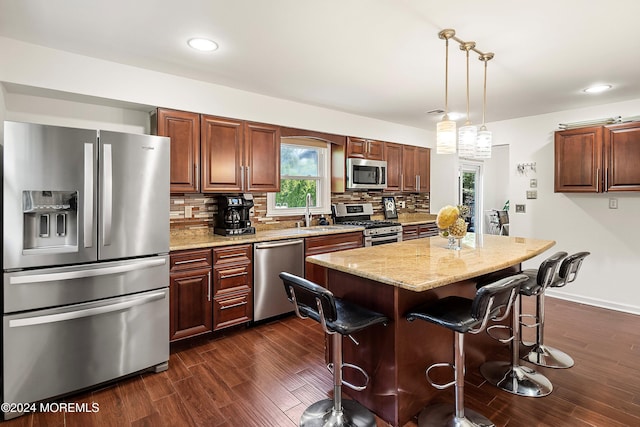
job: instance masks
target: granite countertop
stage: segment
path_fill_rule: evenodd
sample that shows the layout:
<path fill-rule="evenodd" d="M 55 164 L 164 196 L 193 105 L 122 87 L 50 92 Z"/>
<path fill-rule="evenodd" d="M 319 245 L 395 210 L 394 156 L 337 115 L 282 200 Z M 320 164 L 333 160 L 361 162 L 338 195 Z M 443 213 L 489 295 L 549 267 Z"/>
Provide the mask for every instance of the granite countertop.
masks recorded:
<path fill-rule="evenodd" d="M 324 235 L 345 233 L 355 231 L 362 231 L 363 227 L 342 225 L 331 225 L 327 226 L 318 226 L 295 228 L 288 228 L 256 231 L 257 234 L 228 237 L 212 234 L 211 230 L 193 231 L 172 231 L 170 235 L 170 251 L 190 249 L 194 249 L 252 243 L 295 238 L 300 238 Z M 396 221 L 403 225 L 411 225 L 422 224 L 435 221 L 436 215 L 417 213 L 411 213 L 409 214 L 400 214 Z M 382 217 L 379 218 L 375 217 L 371 219 L 385 219 Z"/>
<path fill-rule="evenodd" d="M 189 249 L 195 249 L 261 242 L 297 238 L 303 238 L 324 235 L 337 234 L 363 230 L 364 227 L 340 225 L 330 225 L 328 226 L 318 226 L 295 228 L 290 228 L 258 231 L 254 234 L 228 237 L 213 234 L 209 231 L 179 231 L 171 232 L 170 237 L 170 251 Z"/>
<path fill-rule="evenodd" d="M 542 253 L 555 245 L 555 241 L 515 237 L 469 233 L 462 241 L 462 249 L 457 251 L 447 249 L 447 240 L 438 236 L 364 248 L 354 249 L 306 257 L 307 261 L 315 264 L 416 292 L 424 291 L 475 277 L 512 266 Z"/>

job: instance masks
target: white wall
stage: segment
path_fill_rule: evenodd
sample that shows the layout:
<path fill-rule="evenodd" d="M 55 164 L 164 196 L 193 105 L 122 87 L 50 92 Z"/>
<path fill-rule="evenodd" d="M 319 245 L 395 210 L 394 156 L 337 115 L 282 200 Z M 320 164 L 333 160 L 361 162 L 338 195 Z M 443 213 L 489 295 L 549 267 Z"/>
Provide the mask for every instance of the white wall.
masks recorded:
<path fill-rule="evenodd" d="M 501 210 L 504 206 L 505 202 L 509 199 L 509 188 L 508 184 L 509 180 L 509 145 L 497 145 L 492 147 L 492 155 L 491 159 L 484 160 L 483 175 L 484 186 L 483 189 L 483 210 Z M 488 224 L 483 211 L 484 230 L 487 230 Z"/>
<path fill-rule="evenodd" d="M 425 130 L 261 95 L 217 85 L 96 59 L 0 37 L 0 82 L 10 83 L 107 99 L 146 105 L 165 107 L 306 129 L 385 140 L 420 146 L 430 146 L 431 133 Z M 14 107 L 8 104 L 10 110 Z"/>
<path fill-rule="evenodd" d="M 6 111 L 5 99 L 6 95 L 4 87 L 0 84 L 0 124 L 4 123 Z M 3 145 L 3 136 L 4 132 L 0 132 L 0 145 Z"/>
<path fill-rule="evenodd" d="M 640 114 L 640 99 L 626 102 L 492 123 L 489 126 L 497 143 L 509 145 L 510 152 L 508 164 L 511 235 L 555 240 L 557 244 L 543 255 L 525 263 L 524 268 L 536 268 L 544 258 L 557 251 L 572 253 L 579 251 L 588 251 L 592 253 L 584 262 L 579 278 L 562 290 L 553 290 L 548 294 L 590 304 L 640 314 L 640 281 L 638 277 L 640 261 L 640 228 L 637 223 L 640 216 L 640 193 L 575 194 L 565 193 L 554 193 L 554 133 L 560 123 L 572 122 L 617 116 L 634 116 Z M 531 178 L 537 178 L 538 199 L 526 200 L 526 192 Z M 517 164 L 536 162 L 536 171 L 521 175 L 516 170 Z M 611 197 L 619 199 L 619 210 L 608 209 L 608 201 Z M 515 204 L 526 204 L 526 214 L 515 213 Z"/>
<path fill-rule="evenodd" d="M 640 313 L 640 289 L 637 285 L 637 265 L 640 260 L 640 228 L 635 223 L 640 212 L 640 195 L 632 194 L 569 195 L 553 193 L 553 133 L 558 123 L 621 115 L 637 115 L 640 110 L 640 100 L 629 102 L 494 123 L 488 123 L 497 145 L 509 144 L 508 180 L 508 195 L 511 205 L 511 235 L 557 240 L 555 249 L 570 252 L 588 250 L 593 254 L 586 260 L 579 280 L 556 295 L 591 304 Z M 434 132 L 265 96 L 46 48 L 0 37 L 0 82 L 143 105 L 160 106 L 346 135 L 353 135 L 421 146 L 433 146 Z M 39 97 L 0 93 L 0 114 L 15 119 L 29 119 L 93 123 L 100 122 L 139 129 L 141 117 L 124 109 L 71 104 L 59 100 L 47 101 Z M 431 204 L 433 213 L 446 204 L 455 204 L 457 200 L 458 161 L 455 155 L 438 155 L 432 150 Z M 521 162 L 537 162 L 537 171 L 526 176 L 516 175 L 516 164 Z M 538 178 L 538 199 L 526 201 L 525 194 L 530 178 Z M 608 210 L 608 197 L 618 197 L 619 210 Z M 526 203 L 526 214 L 514 214 L 515 203 Z M 524 265 L 531 267 L 539 265 L 542 256 Z"/>

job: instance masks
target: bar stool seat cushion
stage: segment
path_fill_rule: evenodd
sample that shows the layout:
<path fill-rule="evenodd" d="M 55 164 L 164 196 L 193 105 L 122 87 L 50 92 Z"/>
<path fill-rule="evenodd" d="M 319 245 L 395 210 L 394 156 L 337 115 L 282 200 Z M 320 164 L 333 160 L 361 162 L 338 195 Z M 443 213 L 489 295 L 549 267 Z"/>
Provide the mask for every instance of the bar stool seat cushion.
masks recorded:
<path fill-rule="evenodd" d="M 406 316 L 407 320 L 412 321 L 416 319 L 424 320 L 432 323 L 461 333 L 465 333 L 476 326 L 481 323 L 482 319 L 476 319 L 471 316 L 473 300 L 467 298 L 456 296 L 449 296 L 442 299 L 421 305 L 412 309 Z"/>
<path fill-rule="evenodd" d="M 350 335 L 376 324 L 383 324 L 388 322 L 388 318 L 380 313 L 370 310 L 358 305 L 350 303 L 339 298 L 335 298 L 336 318 L 334 321 L 325 321 L 329 330 L 334 331 L 342 335 Z M 321 322 L 317 309 L 312 309 L 301 304 L 299 307 L 300 312 L 318 322 Z"/>
<path fill-rule="evenodd" d="M 528 276 L 528 280 L 521 284 L 519 293 L 527 296 L 531 296 L 539 294 L 543 288 L 537 283 L 538 269 L 524 269 L 521 273 Z"/>

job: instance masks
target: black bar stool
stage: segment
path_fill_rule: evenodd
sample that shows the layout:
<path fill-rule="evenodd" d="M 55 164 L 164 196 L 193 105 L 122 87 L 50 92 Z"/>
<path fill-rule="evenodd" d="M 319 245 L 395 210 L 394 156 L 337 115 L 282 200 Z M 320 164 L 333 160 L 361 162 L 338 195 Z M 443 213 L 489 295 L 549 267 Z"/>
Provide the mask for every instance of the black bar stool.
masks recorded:
<path fill-rule="evenodd" d="M 386 316 L 336 297 L 327 289 L 305 279 L 282 271 L 279 276 L 283 281 L 288 298 L 293 303 L 296 314 L 301 318 L 311 318 L 321 324 L 324 332 L 332 336 L 332 362 L 327 366 L 333 374 L 334 394 L 332 399 L 327 399 L 314 403 L 306 409 L 300 420 L 300 426 L 308 427 L 323 426 L 331 427 L 348 426 L 363 426 L 372 427 L 376 426 L 375 416 L 367 409 L 354 400 L 342 400 L 341 390 L 343 384 L 355 390 L 361 391 L 365 389 L 369 381 L 369 376 L 363 369 L 353 364 L 343 363 L 342 348 L 342 340 L 344 336 L 349 336 L 357 345 L 357 341 L 350 335 L 376 324 L 385 324 L 389 321 Z M 345 367 L 354 369 L 361 373 L 365 379 L 364 385 L 354 385 L 342 380 L 342 371 Z"/>
<path fill-rule="evenodd" d="M 521 295 L 539 295 L 553 282 L 555 273 L 561 260 L 566 256 L 567 252 L 558 252 L 544 261 L 543 261 L 539 269 L 524 275 L 527 279 L 520 287 L 517 304 L 514 304 L 512 319 L 512 335 L 506 340 L 498 339 L 502 342 L 509 342 L 511 347 L 511 361 L 491 361 L 483 363 L 480 367 L 481 374 L 490 383 L 505 391 L 522 396 L 539 397 L 548 395 L 553 389 L 551 382 L 543 375 L 528 367 L 519 365 L 519 350 L 521 338 L 520 332 L 521 320 Z M 490 335 L 493 329 L 506 327 L 502 325 L 488 327 L 487 331 Z"/>
<path fill-rule="evenodd" d="M 574 364 L 573 359 L 568 355 L 560 350 L 548 346 L 544 344 L 545 309 L 544 308 L 545 294 L 544 289 L 536 294 L 536 314 L 531 317 L 535 317 L 535 323 L 529 326 L 536 326 L 536 341 L 531 349 L 522 359 L 540 366 L 554 368 L 571 368 Z M 591 254 L 588 252 L 578 252 L 567 257 L 563 260 L 556 275 L 549 285 L 550 288 L 558 287 L 562 287 L 575 280 L 585 257 Z M 535 270 L 526 270 L 522 272 L 531 278 L 540 274 Z"/>
<path fill-rule="evenodd" d="M 474 411 L 464 408 L 464 376 L 465 370 L 464 333 L 476 334 L 484 330 L 489 320 L 502 320 L 508 316 L 518 294 L 519 286 L 527 280 L 527 276 L 520 274 L 502 279 L 478 289 L 474 299 L 455 296 L 449 296 L 412 309 L 406 316 L 407 320 L 412 321 L 418 319 L 427 321 L 454 331 L 454 363 L 437 363 L 430 366 L 426 369 L 426 377 L 430 384 L 437 389 L 443 389 L 455 386 L 455 407 L 445 404 L 431 405 L 423 409 L 420 413 L 418 423 L 420 427 L 431 426 L 490 426 L 494 425 L 488 418 Z M 454 381 L 446 384 L 435 384 L 429 375 L 431 369 L 444 366 L 452 367 L 454 371 Z"/>

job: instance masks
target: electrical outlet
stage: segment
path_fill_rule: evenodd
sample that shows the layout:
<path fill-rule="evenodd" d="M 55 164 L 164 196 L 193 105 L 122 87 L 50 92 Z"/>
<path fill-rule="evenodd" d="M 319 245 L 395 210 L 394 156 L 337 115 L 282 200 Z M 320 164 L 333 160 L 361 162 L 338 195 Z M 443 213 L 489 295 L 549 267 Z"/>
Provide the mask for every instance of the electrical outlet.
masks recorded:
<path fill-rule="evenodd" d="M 515 212 L 518 213 L 525 213 L 526 211 L 526 205 L 524 204 L 516 204 L 515 207 Z"/>
<path fill-rule="evenodd" d="M 192 218 L 192 206 L 185 206 L 184 211 L 184 215 L 186 219 L 191 218 Z"/>
<path fill-rule="evenodd" d="M 609 209 L 618 209 L 618 199 L 616 198 L 610 198 L 609 201 Z"/>

